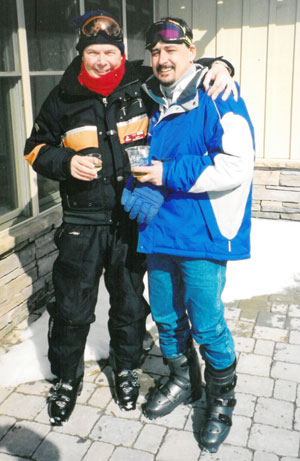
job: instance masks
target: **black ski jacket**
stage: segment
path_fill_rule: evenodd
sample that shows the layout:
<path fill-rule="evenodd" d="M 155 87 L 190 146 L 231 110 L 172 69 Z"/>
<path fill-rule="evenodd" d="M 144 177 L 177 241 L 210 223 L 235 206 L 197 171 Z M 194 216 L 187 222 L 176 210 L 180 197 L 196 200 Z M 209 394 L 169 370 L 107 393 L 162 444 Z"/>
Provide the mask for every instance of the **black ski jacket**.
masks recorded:
<path fill-rule="evenodd" d="M 130 167 L 125 149 L 132 145 L 146 143 L 149 118 L 152 103 L 147 98 L 141 87 L 142 84 L 152 72 L 151 68 L 142 66 L 142 61 L 126 62 L 124 76 L 119 86 L 106 98 L 81 85 L 78 81 L 81 63 L 81 59 L 78 55 L 65 72 L 60 83 L 50 93 L 44 103 L 36 120 L 30 136 L 26 142 L 24 153 L 26 159 L 37 173 L 51 179 L 59 181 L 63 212 L 63 220 L 70 223 L 102 225 L 116 223 L 124 212 L 120 202 L 122 191 L 130 174 Z M 77 180 L 70 175 L 70 161 L 74 154 L 84 155 L 94 150 L 102 153 L 103 165 L 101 177 L 89 182 Z M 211 64 L 215 59 L 203 59 L 203 65 Z"/>

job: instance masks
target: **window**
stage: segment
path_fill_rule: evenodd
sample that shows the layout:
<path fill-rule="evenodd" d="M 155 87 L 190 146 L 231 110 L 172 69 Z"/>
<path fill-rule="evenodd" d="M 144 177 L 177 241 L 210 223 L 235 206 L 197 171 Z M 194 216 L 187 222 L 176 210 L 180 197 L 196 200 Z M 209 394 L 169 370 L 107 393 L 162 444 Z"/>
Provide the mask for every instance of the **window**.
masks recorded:
<path fill-rule="evenodd" d="M 18 201 L 16 180 L 16 176 L 14 175 L 15 167 L 15 157 L 9 154 L 14 151 L 13 138 L 12 121 L 10 115 L 11 114 L 12 102 L 11 98 L 14 90 L 18 83 L 18 78 L 0 78 L 0 105 L 1 109 L 0 114 L 0 179 L 1 183 L 0 192 L 0 207 L 1 213 L 12 211 L 18 207 Z"/>
<path fill-rule="evenodd" d="M 132 60 L 140 59 L 144 59 L 145 53 L 145 35 L 146 31 L 149 26 L 153 21 L 153 2 L 141 2 L 134 0 L 127 0 L 126 5 L 127 29 L 127 34 L 128 54 Z"/>
<path fill-rule="evenodd" d="M 120 24 L 123 24 L 122 7 L 122 1 L 120 0 L 103 0 L 105 1 L 99 0 L 85 0 L 85 11 L 89 12 L 87 11 L 103 10 L 108 12 L 112 15 L 118 20 Z"/>
<path fill-rule="evenodd" d="M 16 10 L 14 2 L 2 1 L 0 5 L 0 39 L 2 48 L 1 52 L 0 67 L 0 72 L 13 72 L 16 70 L 16 66 L 15 59 L 17 51 L 15 48 L 15 43 L 17 27 L 16 17 Z"/>
<path fill-rule="evenodd" d="M 65 0 L 52 0 L 50 1 L 24 0 L 25 18 L 27 37 L 33 111 L 33 118 L 36 117 L 43 102 L 51 90 L 59 81 L 63 72 L 76 54 L 75 46 L 77 33 L 72 27 L 70 22 L 72 18 L 80 14 L 79 7 L 79 1 Z M 39 206 L 40 212 L 48 208 L 59 202 L 58 184 L 57 182 L 38 175 L 38 188 Z"/>
<path fill-rule="evenodd" d="M 26 197 L 21 195 L 22 175 L 24 179 L 25 170 L 18 160 L 21 144 L 24 138 L 24 131 L 23 118 L 19 116 L 22 112 L 21 100 L 22 102 L 21 82 L 21 78 L 19 62 L 19 53 L 17 37 L 17 20 L 16 7 L 15 3 L 7 0 L 0 3 L 0 40 L 1 46 L 0 69 L 0 105 L 1 109 L 0 114 L 0 223 L 3 222 L 3 217 L 5 214 L 7 220 L 12 219 L 19 215 L 25 207 L 26 201 Z"/>
<path fill-rule="evenodd" d="M 71 19 L 79 14 L 79 2 L 70 0 L 53 0 L 49 1 L 25 0 L 24 4 L 25 10 L 25 19 L 27 36 L 30 72 L 39 71 L 45 72 L 56 71 L 64 71 L 68 62 L 69 64 L 76 53 L 74 45 L 76 38 L 76 33 L 70 23 Z"/>

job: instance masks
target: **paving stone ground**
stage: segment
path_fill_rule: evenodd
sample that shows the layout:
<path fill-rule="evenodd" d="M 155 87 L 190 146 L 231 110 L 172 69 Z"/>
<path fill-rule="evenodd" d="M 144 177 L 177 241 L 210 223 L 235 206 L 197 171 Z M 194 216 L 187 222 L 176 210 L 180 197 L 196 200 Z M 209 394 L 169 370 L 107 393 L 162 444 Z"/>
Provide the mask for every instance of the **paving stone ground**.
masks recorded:
<path fill-rule="evenodd" d="M 283 293 L 262 296 L 225 305 L 227 321 L 234 335 L 238 360 L 237 370 L 238 380 L 236 389 L 237 403 L 234 413 L 233 426 L 229 436 L 216 455 L 200 451 L 198 437 L 205 410 L 205 398 L 190 405 L 178 407 L 172 414 L 154 421 L 147 420 L 141 413 L 141 405 L 149 388 L 153 386 L 154 382 L 167 374 L 167 369 L 161 360 L 155 327 L 150 331 L 153 341 L 151 349 L 146 352 L 139 374 L 141 389 L 137 410 L 130 412 L 121 412 L 113 399 L 111 389 L 111 369 L 108 361 L 87 362 L 83 392 L 68 423 L 57 429 L 49 425 L 45 398 L 51 385 L 47 380 L 22 384 L 14 388 L 0 388 L 0 461 L 34 460 L 39 461 L 244 461 L 295 461 L 300 459 L 300 287 L 287 290 Z M 17 343 L 17 331 L 10 335 L 11 344 Z M 6 339 L 5 348 L 9 348 Z"/>

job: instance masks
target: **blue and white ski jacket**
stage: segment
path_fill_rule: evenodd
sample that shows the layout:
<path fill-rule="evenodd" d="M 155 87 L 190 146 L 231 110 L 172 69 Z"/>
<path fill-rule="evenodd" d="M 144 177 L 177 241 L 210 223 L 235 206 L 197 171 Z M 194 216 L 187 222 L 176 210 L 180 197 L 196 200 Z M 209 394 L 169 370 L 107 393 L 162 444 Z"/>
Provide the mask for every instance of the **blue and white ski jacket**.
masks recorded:
<path fill-rule="evenodd" d="M 202 88 L 197 88 L 202 76 L 200 68 L 194 77 L 177 101 L 164 110 L 164 102 L 157 80 L 151 76 L 144 86 L 144 90 L 157 104 L 150 122 L 149 132 L 150 154 L 152 158 L 164 161 L 163 166 L 163 183 L 165 194 L 165 201 L 150 225 L 140 225 L 138 252 L 179 255 L 185 257 L 221 260 L 225 261 L 250 258 L 251 196 L 254 161 L 254 134 L 252 125 L 243 99 L 239 98 L 237 103 L 231 95 L 226 102 L 222 100 L 220 95 L 214 102 Z"/>

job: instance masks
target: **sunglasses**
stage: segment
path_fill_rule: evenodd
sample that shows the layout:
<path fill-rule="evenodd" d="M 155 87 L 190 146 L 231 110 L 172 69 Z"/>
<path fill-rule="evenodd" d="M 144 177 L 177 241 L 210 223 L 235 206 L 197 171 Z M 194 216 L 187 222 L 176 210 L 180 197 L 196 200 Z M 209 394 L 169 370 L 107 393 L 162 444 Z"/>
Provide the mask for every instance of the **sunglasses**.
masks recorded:
<path fill-rule="evenodd" d="M 173 20 L 167 21 L 160 21 L 151 25 L 146 34 L 146 49 L 151 49 L 155 46 L 157 42 L 161 40 L 165 42 L 173 42 L 186 43 L 189 47 L 192 43 L 192 39 L 188 36 L 186 32 L 186 28 Z"/>
<path fill-rule="evenodd" d="M 84 24 L 81 29 L 81 34 L 87 37 L 94 37 L 100 34 L 106 35 L 112 39 L 116 41 L 122 41 L 122 36 L 121 29 L 118 23 L 112 18 L 105 16 L 94 16 L 87 20 Z"/>

